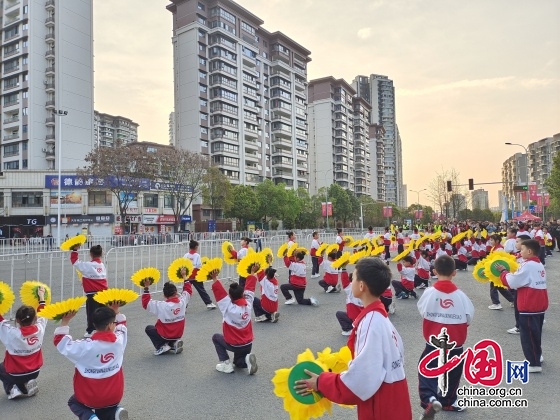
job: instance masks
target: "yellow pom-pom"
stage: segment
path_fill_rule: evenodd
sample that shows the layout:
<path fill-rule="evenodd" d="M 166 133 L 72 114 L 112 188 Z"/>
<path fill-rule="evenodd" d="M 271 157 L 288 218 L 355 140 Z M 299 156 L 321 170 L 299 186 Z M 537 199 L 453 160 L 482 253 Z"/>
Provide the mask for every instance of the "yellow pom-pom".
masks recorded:
<path fill-rule="evenodd" d="M 111 288 L 111 289 L 104 290 L 96 293 L 94 297 L 94 300 L 103 305 L 112 305 L 116 302 L 119 306 L 123 306 L 137 299 L 139 296 L 136 292 L 126 289 Z"/>
<path fill-rule="evenodd" d="M 143 288 L 144 286 L 143 284 L 144 280 L 148 280 L 150 283 L 150 285 L 156 283 L 160 280 L 161 275 L 159 270 L 155 268 L 151 267 L 146 267 L 148 268 L 143 268 L 135 272 L 131 277 L 132 282 L 139 287 Z"/>
<path fill-rule="evenodd" d="M 287 255 L 286 254 L 288 250 L 288 245 L 287 243 L 283 243 L 279 248 L 277 252 L 277 256 L 278 258 L 282 258 Z"/>
<path fill-rule="evenodd" d="M 72 249 L 74 246 L 83 244 L 87 241 L 87 237 L 84 235 L 77 235 L 77 236 L 70 238 L 62 243 L 59 248 L 64 251 L 68 251 Z"/>
<path fill-rule="evenodd" d="M 172 262 L 168 268 L 168 278 L 173 282 L 181 283 L 184 281 L 180 271 L 184 268 L 186 270 L 186 274 L 187 278 L 190 276 L 194 269 L 193 264 L 191 260 L 187 258 L 182 257 L 176 259 Z"/>
<path fill-rule="evenodd" d="M 13 304 L 15 300 L 15 295 L 9 285 L 1 281 L 0 282 L 0 315 L 6 314 Z"/>
<path fill-rule="evenodd" d="M 292 257 L 294 253 L 298 247 L 298 244 L 294 242 L 288 249 L 286 255 L 286 256 L 291 257 Z"/>
<path fill-rule="evenodd" d="M 39 301 L 38 290 L 40 286 L 44 287 L 45 291 L 44 296 L 45 304 L 51 304 L 51 291 L 49 287 L 45 284 L 41 282 L 37 281 L 28 280 L 21 285 L 20 292 L 20 298 L 23 304 L 36 308 L 39 306 Z"/>
<path fill-rule="evenodd" d="M 344 268 L 349 262 L 350 260 L 350 253 L 348 252 L 344 252 L 336 261 L 332 263 L 332 267 L 338 269 Z"/>
<path fill-rule="evenodd" d="M 56 321 L 60 321 L 63 316 L 71 312 L 76 312 L 86 303 L 87 298 L 83 296 L 68 299 L 64 301 L 51 304 L 45 306 L 41 311 L 39 316 Z"/>
<path fill-rule="evenodd" d="M 206 263 L 201 267 L 197 273 L 195 280 L 201 282 L 212 280 L 212 272 L 217 271 L 218 276 L 222 269 L 223 260 L 220 258 L 212 258 Z"/>
<path fill-rule="evenodd" d="M 228 264 L 232 265 L 237 263 L 237 259 L 232 255 L 231 251 L 235 250 L 234 249 L 233 245 L 228 241 L 224 241 L 222 244 L 222 252 L 224 261 Z"/>
<path fill-rule="evenodd" d="M 237 266 L 237 273 L 242 277 L 246 277 L 250 275 L 252 270 L 253 266 L 258 265 L 259 268 L 258 271 L 262 270 L 266 264 L 263 253 L 252 253 L 247 255 L 241 260 Z"/>

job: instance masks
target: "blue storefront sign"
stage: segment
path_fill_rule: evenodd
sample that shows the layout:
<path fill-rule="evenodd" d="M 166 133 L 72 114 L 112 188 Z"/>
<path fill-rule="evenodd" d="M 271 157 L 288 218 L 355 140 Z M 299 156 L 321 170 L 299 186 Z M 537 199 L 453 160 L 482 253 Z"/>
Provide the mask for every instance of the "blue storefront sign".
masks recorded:
<path fill-rule="evenodd" d="M 184 215 L 182 216 L 181 217 L 181 223 L 185 223 L 190 222 L 188 223 L 192 222 L 192 218 L 191 215 Z"/>

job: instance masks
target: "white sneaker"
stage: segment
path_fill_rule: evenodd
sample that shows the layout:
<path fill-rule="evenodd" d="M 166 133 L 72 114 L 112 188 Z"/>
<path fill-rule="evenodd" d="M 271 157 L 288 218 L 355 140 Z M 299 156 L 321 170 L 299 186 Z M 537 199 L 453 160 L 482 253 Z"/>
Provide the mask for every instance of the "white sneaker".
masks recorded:
<path fill-rule="evenodd" d="M 330 293 L 334 290 L 336 290 L 334 289 L 336 288 L 331 285 L 329 285 L 326 291 L 326 293 Z"/>
<path fill-rule="evenodd" d="M 337 284 L 336 288 L 336 292 L 339 293 L 341 292 L 342 288 L 343 287 L 339 284 Z"/>
<path fill-rule="evenodd" d="M 227 373 L 233 373 L 234 371 L 233 365 L 232 364 L 230 360 L 228 358 L 228 360 L 221 362 L 216 365 L 216 370 L 220 372 Z"/>
<path fill-rule="evenodd" d="M 310 297 L 310 299 L 311 305 L 317 307 L 319 304 L 318 300 L 314 297 Z"/>
<path fill-rule="evenodd" d="M 24 394 L 24 396 L 29 397 L 31 397 L 37 394 L 39 390 L 37 382 L 35 379 L 31 379 L 33 380 L 29 380 L 25 385 L 25 386 L 27 390 L 27 394 Z"/>
<path fill-rule="evenodd" d="M 515 306 L 513 302 L 510 302 L 510 307 L 514 308 Z"/>
<path fill-rule="evenodd" d="M 211 304 L 207 304 L 206 307 L 209 309 L 216 309 L 216 305 L 213 303 L 209 303 Z"/>
<path fill-rule="evenodd" d="M 86 331 L 83 336 L 83 338 L 91 338 L 91 336 L 96 332 L 95 330 L 93 331 L 90 333 L 89 333 Z"/>
<path fill-rule="evenodd" d="M 520 334 L 520 332 L 518 328 L 517 327 L 513 327 L 513 328 L 507 330 L 508 333 L 513 334 Z"/>
<path fill-rule="evenodd" d="M 296 303 L 296 299 L 294 298 L 290 298 L 292 299 L 286 300 L 284 304 L 287 305 L 292 305 Z"/>
<path fill-rule="evenodd" d="M 488 308 L 492 310 L 499 310 L 503 309 L 501 304 L 493 304 L 488 307 Z"/>
<path fill-rule="evenodd" d="M 543 363 L 544 362 L 544 358 L 542 354 L 541 354 L 540 358 L 540 362 Z"/>
<path fill-rule="evenodd" d="M 542 367 L 540 366 L 529 366 L 528 368 L 528 372 L 531 373 L 541 373 L 542 371 Z"/>
<path fill-rule="evenodd" d="M 154 351 L 154 355 L 158 356 L 167 352 L 171 350 L 171 348 L 167 343 L 165 344 L 156 350 Z"/>
<path fill-rule="evenodd" d="M 128 411 L 124 408 L 122 407 L 118 407 L 115 413 L 115 420 L 127 420 L 129 419 L 128 415 Z"/>
<path fill-rule="evenodd" d="M 350 336 L 352 332 L 352 330 L 348 330 L 350 331 L 343 331 L 342 330 L 341 335 L 346 336 Z"/>
<path fill-rule="evenodd" d="M 278 322 L 280 315 L 280 313 L 279 312 L 275 312 L 272 314 L 271 323 L 275 323 Z"/>
<path fill-rule="evenodd" d="M 10 394 L 8 395 L 8 399 L 15 399 L 19 398 L 23 396 L 23 394 L 20 390 L 17 385 L 14 385 L 10 391 Z"/>
<path fill-rule="evenodd" d="M 394 314 L 396 311 L 396 304 L 393 302 L 392 302 L 389 307 L 389 314 Z"/>
<path fill-rule="evenodd" d="M 183 346 L 184 344 L 182 340 L 176 340 L 171 348 L 172 353 L 176 354 L 180 354 L 183 350 Z"/>
<path fill-rule="evenodd" d="M 419 289 L 425 289 L 426 287 L 426 285 L 422 283 L 423 284 L 421 284 L 416 288 Z"/>
<path fill-rule="evenodd" d="M 248 375 L 252 375 L 257 372 L 258 369 L 256 357 L 254 354 L 251 353 L 246 356 L 245 361 L 247 365 L 247 373 Z"/>
<path fill-rule="evenodd" d="M 262 322 L 267 321 L 267 319 L 266 315 L 263 315 L 256 317 L 254 321 L 257 322 Z"/>

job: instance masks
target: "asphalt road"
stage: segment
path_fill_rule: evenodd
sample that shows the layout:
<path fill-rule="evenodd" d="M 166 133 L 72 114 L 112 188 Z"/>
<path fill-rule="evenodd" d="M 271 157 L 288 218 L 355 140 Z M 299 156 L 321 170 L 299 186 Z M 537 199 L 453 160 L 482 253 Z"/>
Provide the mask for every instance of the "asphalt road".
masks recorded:
<path fill-rule="evenodd" d="M 156 320 L 142 308 L 139 300 L 122 309 L 128 318 L 129 338 L 124 360 L 125 394 L 121 404 L 129 410 L 130 419 L 202 419 L 221 418 L 250 420 L 255 419 L 289 419 L 281 400 L 274 395 L 271 380 L 276 369 L 293 366 L 298 354 L 309 348 L 315 352 L 331 347 L 336 350 L 346 343 L 335 317 L 335 312 L 344 308 L 344 294 L 324 294 L 313 278 L 308 283 L 307 295 L 314 295 L 319 299 L 320 307 L 283 306 L 284 298 L 280 297 L 281 320 L 276 324 L 260 323 L 254 324 L 255 339 L 253 349 L 258 359 L 259 371 L 250 378 L 240 371 L 229 375 L 215 371 L 217 359 L 211 339 L 212 333 L 221 332 L 221 317 L 218 310 L 208 310 L 195 292 L 187 311 L 187 324 L 184 336 L 185 350 L 182 354 L 154 356 L 152 346 L 144 331 L 146 325 Z M 522 387 L 523 397 L 528 399 L 528 408 L 472 408 L 462 413 L 439 413 L 437 419 L 554 419 L 559 417 L 560 401 L 555 392 L 560 376 L 560 361 L 553 354 L 560 345 L 559 307 L 560 295 L 560 253 L 554 252 L 554 257 L 547 260 L 547 276 L 550 304 L 543 333 L 544 373 L 531 375 L 529 383 L 524 385 L 517 381 L 511 386 Z M 50 419 L 74 419 L 66 403 L 72 392 L 73 365 L 58 353 L 52 342 L 54 324 L 50 322 L 43 349 L 45 363 L 38 380 L 40 391 L 34 398 L 12 401 L 0 396 L 0 419 L 5 420 L 45 418 Z M 467 341 L 469 347 L 482 339 L 492 338 L 502 345 L 504 359 L 523 360 L 519 336 L 507 334 L 506 330 L 514 325 L 513 309 L 506 304 L 501 312 L 487 309 L 490 303 L 488 286 L 475 282 L 470 272 L 459 272 L 455 282 L 472 300 L 476 310 Z M 417 392 L 417 362 L 424 346 L 421 330 L 421 320 L 414 300 L 397 301 L 397 312 L 390 317 L 404 340 L 406 372 L 415 419 L 421 414 Z M 85 327 L 85 311 L 81 310 L 70 326 L 71 333 L 81 337 Z M 356 410 L 333 406 L 332 419 L 356 419 Z M 287 270 L 283 268 L 278 271 L 280 282 L 286 282 Z"/>

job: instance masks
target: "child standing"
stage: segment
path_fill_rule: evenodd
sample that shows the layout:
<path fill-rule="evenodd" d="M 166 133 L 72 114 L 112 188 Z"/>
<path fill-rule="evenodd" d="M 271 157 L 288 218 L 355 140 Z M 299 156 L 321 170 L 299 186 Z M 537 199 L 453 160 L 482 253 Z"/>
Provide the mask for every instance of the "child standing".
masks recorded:
<path fill-rule="evenodd" d="M 391 233 L 389 227 L 385 227 L 385 232 L 383 236 L 383 240 L 385 255 L 385 261 L 388 266 L 391 258 L 390 252 L 391 238 Z"/>
<path fill-rule="evenodd" d="M 216 271 L 212 273 L 213 282 L 212 289 L 220 310 L 223 316 L 222 327 L 223 334 L 214 334 L 212 338 L 219 360 L 215 370 L 225 373 L 234 373 L 234 366 L 247 369 L 247 375 L 253 375 L 258 369 L 256 358 L 251 352 L 252 348 L 253 336 L 251 313 L 254 301 L 254 293 L 257 279 L 255 274 L 260 267 L 256 264 L 252 266 L 251 275 L 247 277 L 245 288 L 234 282 L 229 287 L 228 293 L 218 278 Z M 234 356 L 232 365 L 227 351 L 233 352 Z"/>
<path fill-rule="evenodd" d="M 343 229 L 339 228 L 337 230 L 336 243 L 338 246 L 337 256 L 335 257 L 339 258 L 342 254 L 345 244 L 345 242 L 343 236 Z"/>
<path fill-rule="evenodd" d="M 404 236 L 402 232 L 402 228 L 399 228 L 396 236 L 397 242 L 397 254 L 404 252 Z"/>
<path fill-rule="evenodd" d="M 362 301 L 365 307 L 356 318 L 348 343 L 353 358 L 348 366 L 348 370 L 339 374 L 325 371 L 319 375 L 306 371 L 310 378 L 296 382 L 297 393 L 307 395 L 314 391 L 322 392 L 323 396 L 336 403 L 343 404 L 357 405 L 358 420 L 409 420 L 413 417 L 404 367 L 404 351 L 402 339 L 388 318 L 384 307 L 378 298 L 390 285 L 391 273 L 388 267 L 378 258 L 367 257 L 359 260 L 356 264 L 351 285 L 353 295 Z"/>
<path fill-rule="evenodd" d="M 16 322 L 19 326 L 11 326 L 9 320 L 5 320 L 0 314 L 0 340 L 4 345 L 6 349 L 4 361 L 0 365 L 0 379 L 3 383 L 4 389 L 9 399 L 15 399 L 21 397 L 30 397 L 37 394 L 38 386 L 36 381 L 43 363 L 42 351 L 41 349 L 47 322 L 45 318 L 35 316 L 45 305 L 45 290 L 42 286 L 38 288 L 39 304 L 37 311 L 30 306 L 21 306 L 16 313 Z"/>
<path fill-rule="evenodd" d="M 318 306 L 318 302 L 315 297 L 311 297 L 307 300 L 304 296 L 306 285 L 306 266 L 303 260 L 305 255 L 303 252 L 296 252 L 294 257 L 284 257 L 284 265 L 288 268 L 290 273 L 289 278 L 289 283 L 280 285 L 281 291 L 286 300 L 284 305 L 291 305 L 297 302 L 297 304 Z M 293 291 L 295 298 L 293 298 L 289 291 Z"/>
<path fill-rule="evenodd" d="M 420 255 L 416 263 L 416 273 L 414 277 L 414 286 L 419 289 L 424 289 L 429 287 L 429 283 L 431 267 L 428 258 L 429 254 L 427 250 L 420 251 Z"/>
<path fill-rule="evenodd" d="M 488 308 L 492 310 L 501 310 L 502 306 L 500 302 L 499 295 L 500 294 L 508 301 L 510 302 L 511 306 L 514 306 L 514 299 L 512 293 L 507 289 L 495 286 L 491 281 L 490 284 L 490 295 L 492 303 Z M 499 250 L 503 250 L 501 243 L 501 237 L 497 234 L 492 234 L 489 239 L 488 242 L 491 247 L 491 252 Z"/>
<path fill-rule="evenodd" d="M 416 299 L 417 296 L 414 290 L 414 286 L 415 270 L 413 266 L 415 260 L 409 254 L 402 259 L 403 262 L 397 264 L 397 269 L 401 276 L 400 281 L 394 280 L 391 282 L 393 287 L 395 291 L 395 296 L 399 299 L 408 299 L 410 295 Z"/>
<path fill-rule="evenodd" d="M 434 270 L 438 278 L 431 288 L 426 290 L 418 302 L 418 308 L 423 320 L 423 334 L 426 344 L 420 360 L 430 353 L 437 349 L 432 343 L 432 339 L 436 339 L 441 333 L 445 327 L 449 337 L 448 341 L 457 343 L 448 353 L 448 360 L 463 353 L 463 346 L 467 337 L 467 329 L 472 320 L 474 313 L 474 307 L 470 299 L 451 281 L 456 274 L 455 261 L 450 256 L 441 256 L 435 260 Z M 457 406 L 457 391 L 463 371 L 463 360 L 459 365 L 452 370 L 448 372 L 448 388 L 445 397 L 438 392 L 438 378 L 428 378 L 419 373 L 419 394 L 422 408 L 424 408 L 422 419 L 427 420 L 433 419 L 435 414 L 443 409 L 447 411 L 462 411 L 464 408 Z M 438 358 L 434 358 L 426 367 L 433 369 L 438 367 Z M 439 304 L 447 301 L 453 304 Z"/>
<path fill-rule="evenodd" d="M 171 350 L 175 354 L 181 353 L 183 349 L 183 342 L 181 338 L 184 332 L 185 324 L 185 313 L 192 294 L 192 287 L 186 276 L 186 271 L 184 268 L 180 271 L 184 281 L 182 294 L 178 295 L 177 288 L 172 282 L 166 282 L 163 287 L 163 294 L 166 299 L 165 301 L 159 301 L 151 299 L 149 288 L 150 285 L 147 279 L 144 283 L 144 291 L 142 295 L 142 307 L 158 317 L 155 325 L 150 325 L 146 326 L 145 331 L 155 347 L 154 355 L 158 356 Z"/>
<path fill-rule="evenodd" d="M 261 299 L 254 297 L 253 308 L 255 315 L 255 322 L 260 322 L 269 321 L 273 323 L 277 323 L 280 315 L 278 311 L 278 281 L 275 277 L 276 270 L 269 266 L 268 268 L 259 272 L 257 276 L 261 289 Z"/>
<path fill-rule="evenodd" d="M 319 235 L 317 231 L 314 231 L 312 235 L 313 236 L 312 245 L 311 243 L 310 253 L 312 261 L 312 273 L 311 278 L 318 278 L 319 276 L 319 256 L 315 254 L 321 243 L 319 240 Z"/>
<path fill-rule="evenodd" d="M 86 305 L 87 328 L 83 338 L 90 338 L 94 331 L 93 318 L 93 314 L 96 309 L 105 306 L 94 300 L 95 294 L 99 291 L 107 290 L 107 276 L 105 267 L 101 259 L 103 253 L 101 245 L 95 245 L 90 248 L 90 253 L 91 261 L 80 261 L 77 252 L 81 245 L 76 245 L 73 249 L 70 256 L 70 260 L 75 269 L 82 273 L 82 286 L 87 298 Z"/>
<path fill-rule="evenodd" d="M 189 252 L 184 255 L 184 258 L 187 258 L 192 261 L 194 269 L 193 270 L 189 277 L 189 280 L 191 284 L 196 290 L 208 309 L 215 309 L 216 305 L 212 301 L 210 297 L 206 291 L 204 286 L 204 282 L 199 282 L 195 280 L 197 272 L 202 266 L 201 258 L 198 252 L 199 243 L 194 240 L 190 240 L 189 245 Z"/>
<path fill-rule="evenodd" d="M 542 328 L 544 320 L 544 314 L 548 307 L 548 299 L 545 268 L 539 260 L 540 245 L 538 241 L 529 239 L 521 242 L 521 256 L 524 260 L 515 273 L 509 273 L 504 266 L 496 263 L 496 268 L 501 271 L 501 280 L 507 287 L 517 290 L 517 307 L 519 311 L 519 330 L 524 357 L 530 362 L 529 372 L 537 373 L 542 371 L 542 350 L 541 346 Z"/>
<path fill-rule="evenodd" d="M 238 252 L 234 250 L 230 251 L 233 257 L 237 259 L 238 263 L 240 261 L 247 255 L 248 251 L 249 244 L 252 240 L 251 239 L 247 237 L 243 237 L 242 239 L 241 237 L 241 248 Z M 245 284 L 246 278 L 240 275 L 239 280 L 239 285 L 244 288 Z"/>
<path fill-rule="evenodd" d="M 70 397 L 68 404 L 72 412 L 81 419 L 98 420 L 128 419 L 128 411 L 119 405 L 124 392 L 124 377 L 122 367 L 124 352 L 127 342 L 127 327 L 121 324 L 116 325 L 116 317 L 119 309 L 117 304 L 111 307 L 103 306 L 94 311 L 92 319 L 96 332 L 88 339 L 74 341 L 69 334 L 69 323 L 76 313 L 68 313 L 62 318 L 60 326 L 55 329 L 54 336 L 54 343 L 60 353 L 75 364 L 74 382 L 74 394 Z"/>
<path fill-rule="evenodd" d="M 336 252 L 332 252 L 328 254 L 326 261 L 322 261 L 321 264 L 324 268 L 324 279 L 318 282 L 320 286 L 324 289 L 326 293 L 331 293 L 340 292 L 341 289 L 338 283 L 339 270 L 332 266 L 336 259 Z"/>

